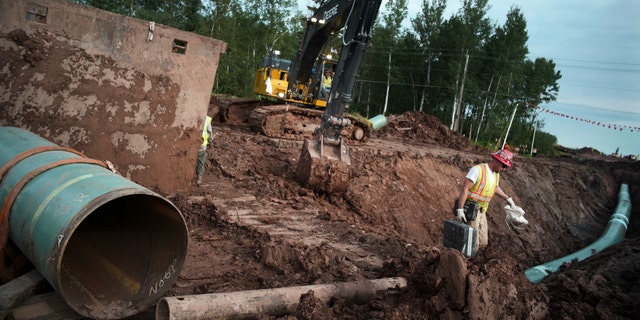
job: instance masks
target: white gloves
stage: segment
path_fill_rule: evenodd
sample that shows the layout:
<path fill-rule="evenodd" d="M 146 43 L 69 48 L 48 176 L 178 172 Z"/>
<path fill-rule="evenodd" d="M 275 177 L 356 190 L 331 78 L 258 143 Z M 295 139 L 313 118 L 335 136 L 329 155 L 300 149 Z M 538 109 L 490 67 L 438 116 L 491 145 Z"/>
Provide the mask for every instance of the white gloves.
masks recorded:
<path fill-rule="evenodd" d="M 525 211 L 520 207 L 511 207 L 508 205 L 504 207 L 504 209 L 506 213 L 506 219 L 507 225 L 513 225 L 517 224 L 526 225 L 528 224 L 528 221 L 524 217 Z"/>
<path fill-rule="evenodd" d="M 457 208 L 459 209 L 456 209 L 456 215 L 458 219 L 462 221 L 467 222 L 466 217 L 464 211 L 465 210 L 461 208 Z"/>
<path fill-rule="evenodd" d="M 515 209 L 516 207 L 516 206 L 512 198 L 510 197 L 506 199 L 507 202 L 512 209 Z"/>

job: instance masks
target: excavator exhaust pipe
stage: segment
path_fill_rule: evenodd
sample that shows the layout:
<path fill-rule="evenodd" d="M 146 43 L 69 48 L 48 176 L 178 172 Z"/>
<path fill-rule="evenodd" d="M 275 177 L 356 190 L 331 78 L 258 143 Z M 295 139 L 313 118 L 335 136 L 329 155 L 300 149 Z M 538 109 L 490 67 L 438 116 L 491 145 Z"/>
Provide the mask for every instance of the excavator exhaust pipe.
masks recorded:
<path fill-rule="evenodd" d="M 348 146 L 341 141 L 339 144 L 325 144 L 322 139 L 318 140 L 313 140 L 305 139 L 296 170 L 296 177 L 301 185 L 312 190 L 330 193 L 343 193 L 348 190 L 349 182 L 349 174 L 350 160 Z"/>

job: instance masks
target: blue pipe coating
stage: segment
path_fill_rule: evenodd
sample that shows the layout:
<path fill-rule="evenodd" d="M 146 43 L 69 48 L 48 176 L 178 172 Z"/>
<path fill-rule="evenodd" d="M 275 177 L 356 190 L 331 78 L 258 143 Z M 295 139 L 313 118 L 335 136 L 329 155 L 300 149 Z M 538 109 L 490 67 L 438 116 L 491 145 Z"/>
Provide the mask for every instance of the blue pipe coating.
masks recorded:
<path fill-rule="evenodd" d="M 120 319 L 134 314 L 156 303 L 177 279 L 186 257 L 188 241 L 188 231 L 183 216 L 173 204 L 161 196 L 113 172 L 104 166 L 104 162 L 88 158 L 74 150 L 58 146 L 28 131 L 12 127 L 0 127 L 0 201 L 2 201 L 1 222 L 9 227 L 8 235 L 74 311 L 87 318 L 100 319 Z"/>
<path fill-rule="evenodd" d="M 563 264 L 572 262 L 573 260 L 581 261 L 611 246 L 620 242 L 624 239 L 629 222 L 631 207 L 630 196 L 627 184 L 622 184 L 618 195 L 619 201 L 617 206 L 609 221 L 607 226 L 601 237 L 590 245 L 574 253 L 558 259 L 527 269 L 524 273 L 532 283 L 538 284 L 548 275 L 558 271 Z"/>

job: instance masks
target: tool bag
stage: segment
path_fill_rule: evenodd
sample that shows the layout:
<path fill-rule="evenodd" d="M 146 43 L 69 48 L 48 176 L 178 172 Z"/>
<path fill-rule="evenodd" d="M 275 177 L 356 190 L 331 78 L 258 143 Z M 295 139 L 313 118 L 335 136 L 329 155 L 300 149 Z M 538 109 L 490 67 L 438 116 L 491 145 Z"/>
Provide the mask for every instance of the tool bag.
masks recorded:
<path fill-rule="evenodd" d="M 467 222 L 476 220 L 479 210 L 479 206 L 477 202 L 473 201 L 474 200 L 467 199 L 463 207 L 463 208 Z M 454 202 L 453 210 L 453 214 L 457 217 L 458 200 L 456 199 Z"/>

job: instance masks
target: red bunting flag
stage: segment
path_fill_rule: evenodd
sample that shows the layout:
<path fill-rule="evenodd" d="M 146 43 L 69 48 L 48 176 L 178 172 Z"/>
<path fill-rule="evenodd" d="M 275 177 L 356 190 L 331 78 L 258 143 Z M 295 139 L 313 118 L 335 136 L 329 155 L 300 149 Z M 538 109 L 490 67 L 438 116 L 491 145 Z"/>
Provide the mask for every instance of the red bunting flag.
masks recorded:
<path fill-rule="evenodd" d="M 612 124 L 608 124 L 600 122 L 593 120 L 586 119 L 553 111 L 546 108 L 534 105 L 527 103 L 528 106 L 534 108 L 539 109 L 543 112 L 558 116 L 565 118 L 569 118 L 573 120 L 577 120 L 583 122 L 584 122 L 598 126 L 602 126 L 603 128 L 607 128 L 615 130 L 623 131 L 627 129 L 631 132 L 640 132 L 640 127 Z"/>

